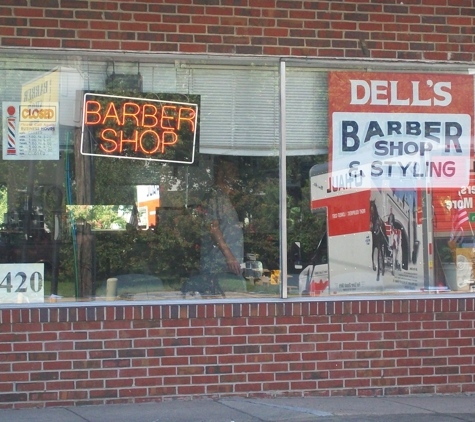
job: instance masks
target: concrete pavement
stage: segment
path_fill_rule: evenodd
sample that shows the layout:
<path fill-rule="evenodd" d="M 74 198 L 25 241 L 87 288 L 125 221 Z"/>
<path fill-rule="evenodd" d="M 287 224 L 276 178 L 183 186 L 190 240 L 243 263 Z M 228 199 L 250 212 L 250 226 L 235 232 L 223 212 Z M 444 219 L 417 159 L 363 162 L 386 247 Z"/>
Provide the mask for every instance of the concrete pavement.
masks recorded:
<path fill-rule="evenodd" d="M 447 395 L 431 396 L 416 396 L 366 397 L 307 397 L 258 399 L 254 398 L 224 398 L 216 400 L 207 399 L 189 400 L 175 400 L 155 403 L 88 406 L 10 410 L 0 410 L 0 422 L 7 422 L 281 422 L 381 422 L 475 422 L 475 395 Z"/>

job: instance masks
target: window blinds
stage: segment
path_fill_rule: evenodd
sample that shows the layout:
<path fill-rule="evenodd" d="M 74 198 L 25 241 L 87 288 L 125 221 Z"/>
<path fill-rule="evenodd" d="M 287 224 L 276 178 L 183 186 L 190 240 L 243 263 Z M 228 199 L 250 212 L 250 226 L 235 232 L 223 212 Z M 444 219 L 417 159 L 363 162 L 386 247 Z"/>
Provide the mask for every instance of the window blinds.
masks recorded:
<path fill-rule="evenodd" d="M 177 76 L 177 89 L 201 95 L 200 120 L 200 153 L 217 154 L 267 156 L 278 155 L 279 139 L 279 76 L 277 68 L 217 68 L 207 67 L 180 69 Z M 299 69 L 289 69 L 287 75 L 287 100 L 287 155 L 309 155 L 326 153 L 328 148 L 328 110 L 326 73 Z"/>

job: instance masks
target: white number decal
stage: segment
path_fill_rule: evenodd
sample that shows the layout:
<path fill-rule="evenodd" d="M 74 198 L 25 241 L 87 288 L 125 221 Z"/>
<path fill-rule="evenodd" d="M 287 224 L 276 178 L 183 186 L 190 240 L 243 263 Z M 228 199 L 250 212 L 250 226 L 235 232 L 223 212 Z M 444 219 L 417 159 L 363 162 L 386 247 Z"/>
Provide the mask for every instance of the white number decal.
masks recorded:
<path fill-rule="evenodd" d="M 18 263 L 20 264 L 0 264 L 0 303 L 44 302 L 44 264 Z"/>
<path fill-rule="evenodd" d="M 21 287 L 24 285 L 25 281 L 27 278 L 26 274 L 24 272 L 20 272 L 15 275 L 15 278 L 18 278 L 18 276 L 21 280 L 21 282 L 17 289 L 14 291 L 18 293 L 22 293 L 26 292 L 26 287 Z"/>
<path fill-rule="evenodd" d="M 37 271 L 36 271 L 30 275 L 30 284 L 31 288 L 34 292 L 38 292 L 43 289 L 43 278 L 41 273 Z"/>
<path fill-rule="evenodd" d="M 7 293 L 10 293 L 12 285 L 11 284 L 11 273 L 7 273 L 7 274 L 0 283 L 0 288 L 7 289 Z"/>

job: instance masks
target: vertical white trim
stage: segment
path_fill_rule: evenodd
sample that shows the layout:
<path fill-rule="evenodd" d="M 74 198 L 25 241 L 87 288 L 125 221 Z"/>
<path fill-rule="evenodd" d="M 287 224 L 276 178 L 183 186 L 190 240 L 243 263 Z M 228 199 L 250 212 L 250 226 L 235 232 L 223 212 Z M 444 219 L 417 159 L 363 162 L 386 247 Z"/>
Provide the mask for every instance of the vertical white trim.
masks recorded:
<path fill-rule="evenodd" d="M 279 182 L 280 192 L 279 197 L 280 219 L 279 228 L 280 226 L 280 272 L 281 298 L 286 299 L 288 294 L 287 289 L 287 218 L 286 165 L 286 77 L 286 65 L 285 61 L 281 60 L 279 69 L 280 83 L 280 133 L 279 156 Z"/>

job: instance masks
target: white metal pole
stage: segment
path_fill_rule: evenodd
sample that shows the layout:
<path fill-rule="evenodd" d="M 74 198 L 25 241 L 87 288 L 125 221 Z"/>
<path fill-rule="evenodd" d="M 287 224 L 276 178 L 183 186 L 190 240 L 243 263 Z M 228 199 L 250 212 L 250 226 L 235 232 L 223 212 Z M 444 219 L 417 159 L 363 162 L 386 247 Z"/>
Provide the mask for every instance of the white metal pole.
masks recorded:
<path fill-rule="evenodd" d="M 280 75 L 280 131 L 279 162 L 280 196 L 279 194 L 280 206 L 280 264 L 281 298 L 286 299 L 288 295 L 287 282 L 287 218 L 286 165 L 286 64 L 284 60 L 281 60 L 279 69 Z"/>

